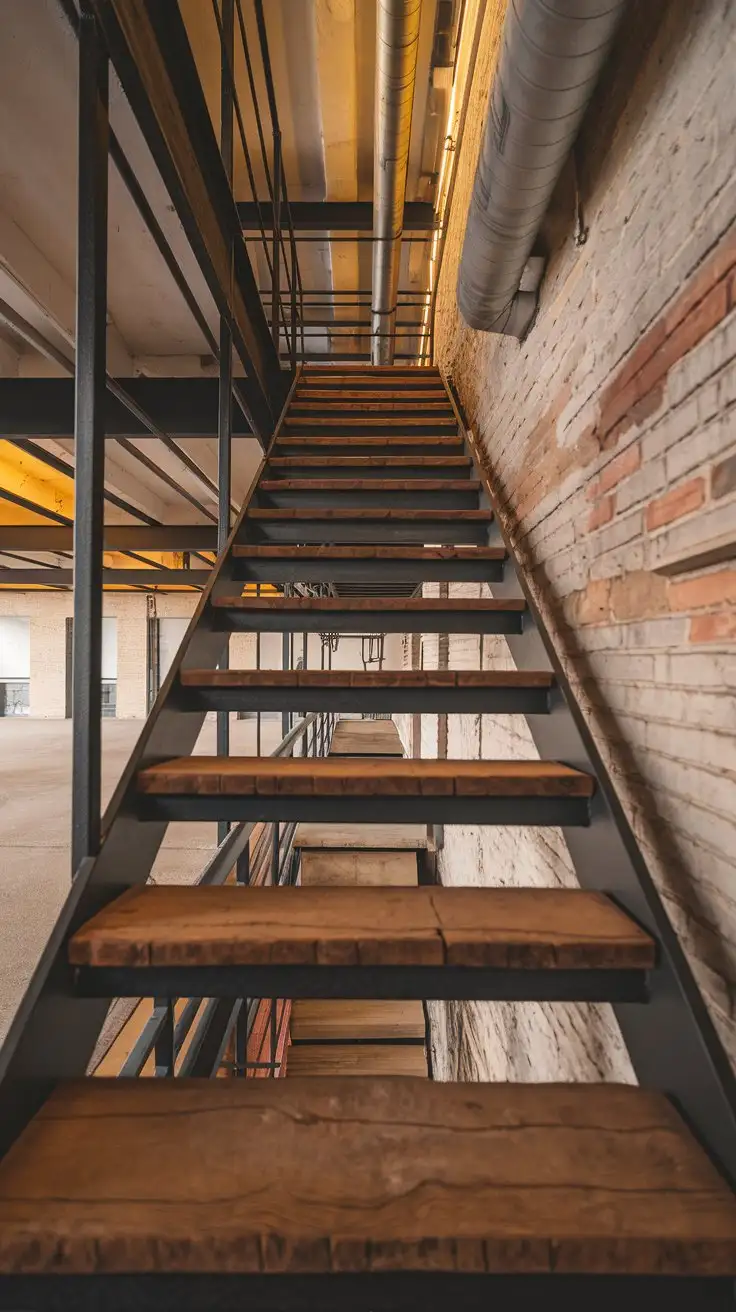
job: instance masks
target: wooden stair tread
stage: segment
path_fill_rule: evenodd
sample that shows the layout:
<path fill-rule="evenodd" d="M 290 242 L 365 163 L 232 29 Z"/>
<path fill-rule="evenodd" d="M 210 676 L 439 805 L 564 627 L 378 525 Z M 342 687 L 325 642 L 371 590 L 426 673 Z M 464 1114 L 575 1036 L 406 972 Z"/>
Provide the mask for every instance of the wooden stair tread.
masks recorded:
<path fill-rule="evenodd" d="M 525 599 L 472 598 L 376 597 L 260 597 L 236 595 L 214 597 L 210 604 L 216 609 L 266 611 L 329 612 L 396 611 L 412 614 L 459 613 L 523 613 L 526 609 Z"/>
<path fill-rule="evenodd" d="M 304 435 L 284 434 L 282 429 L 279 437 L 275 440 L 273 449 L 286 445 L 299 446 L 334 447 L 339 444 L 347 448 L 351 445 L 380 447 L 385 450 L 390 451 L 392 445 L 414 446 L 418 447 L 429 446 L 462 451 L 462 439 L 458 436 L 426 435 L 384 436 L 332 434 L 324 437 L 316 435 Z"/>
<path fill-rule="evenodd" d="M 596 783 L 590 775 L 555 762 L 506 760 L 492 761 L 409 759 L 292 758 L 196 756 L 171 759 L 138 772 L 137 787 L 139 794 L 166 796 L 196 795 L 221 796 L 427 796 L 560 797 L 592 797 Z"/>
<path fill-rule="evenodd" d="M 300 822 L 296 829 L 293 842 L 296 848 L 322 850 L 347 850 L 363 852 L 367 856 L 374 851 L 380 855 L 402 852 L 411 853 L 424 849 L 427 845 L 426 826 L 417 824 L 361 824 Z"/>
<path fill-rule="evenodd" d="M 325 1044 L 295 1044 L 288 1051 L 287 1076 L 299 1078 L 330 1077 L 341 1077 L 350 1078 L 371 1076 L 386 1077 L 422 1077 L 427 1075 L 427 1061 L 424 1048 L 417 1044 L 339 1043 Z"/>
<path fill-rule="evenodd" d="M 424 1039 L 426 1026 L 422 1003 L 417 1001 L 325 1000 L 296 999 L 292 1005 L 291 1022 L 291 1036 L 294 1043 L 305 1040 L 342 1040 L 358 1037 L 365 1039 Z"/>
<path fill-rule="evenodd" d="M 300 844 L 301 852 L 300 878 L 302 887 L 323 886 L 394 886 L 416 887 L 418 880 L 416 850 L 372 850 L 368 847 L 360 849 L 344 847 L 331 849 L 328 843 L 322 849 Z"/>
<path fill-rule="evenodd" d="M 352 559 L 432 561 L 494 561 L 505 560 L 506 553 L 503 547 L 433 546 L 428 547 L 377 545 L 268 545 L 244 543 L 234 543 L 233 555 L 240 558 L 293 559 L 348 560 Z"/>
<path fill-rule="evenodd" d="M 481 509 L 446 510 L 398 508 L 347 508 L 320 506 L 309 509 L 300 508 L 265 509 L 255 507 L 247 511 L 248 520 L 305 520 L 311 522 L 318 520 L 368 520 L 377 521 L 390 520 L 405 521 L 490 522 L 493 517 L 491 510 Z"/>
<path fill-rule="evenodd" d="M 452 1084 L 419 1079 L 367 1077 L 297 1080 L 91 1080 L 60 1084 L 0 1165 L 0 1271 L 17 1273 L 227 1273 L 404 1270 L 732 1276 L 736 1273 L 736 1200 L 665 1096 L 635 1087 L 610 1085 Z"/>
<path fill-rule="evenodd" d="M 309 393 L 294 395 L 288 411 L 289 416 L 293 416 L 297 411 L 309 414 L 324 414 L 339 410 L 360 413 L 382 413 L 389 410 L 395 413 L 406 413 L 414 414 L 420 412 L 432 415 L 442 413 L 450 419 L 454 418 L 454 413 L 446 394 L 421 398 L 414 394 L 398 393 L 391 397 L 380 394 L 370 397 L 361 396 L 357 397 L 347 395 L 344 391 L 329 394 L 328 398 L 318 398 Z"/>
<path fill-rule="evenodd" d="M 268 467 L 274 469 L 311 468 L 315 467 L 326 468 L 402 468 L 420 466 L 431 468 L 469 468 L 473 462 L 469 456 L 441 456 L 340 456 L 329 459 L 323 456 L 275 457 L 268 459 Z"/>
<path fill-rule="evenodd" d="M 508 688 L 550 688 L 555 684 L 554 674 L 543 671 L 492 671 L 444 670 L 440 671 L 310 670 L 295 669 L 291 670 L 188 669 L 181 671 L 180 682 L 183 686 L 201 688 L 219 687 L 244 688 L 330 688 L 334 689 L 363 688 L 395 689 Z"/>
<path fill-rule="evenodd" d="M 409 399 L 418 401 L 445 402 L 447 394 L 442 383 L 428 384 L 424 387 L 415 388 L 410 390 L 375 387 L 364 384 L 360 387 L 342 386 L 328 388 L 320 383 L 303 388 L 298 387 L 294 394 L 293 403 L 301 405 L 307 401 L 318 400 L 322 401 L 355 400 L 370 400 L 374 399 L 388 401 Z"/>
<path fill-rule="evenodd" d="M 286 491 L 323 491 L 327 493 L 340 494 L 349 491 L 368 491 L 405 492 L 411 494 L 417 491 L 459 491 L 477 494 L 480 487 L 479 481 L 471 479 L 456 480 L 448 479 L 430 479 L 418 478 L 409 480 L 395 479 L 322 479 L 296 478 L 294 479 L 263 480 L 258 486 L 258 491 L 268 493 L 282 493 Z"/>
<path fill-rule="evenodd" d="M 368 755 L 382 755 L 403 756 L 404 749 L 394 721 L 361 721 L 339 720 L 333 732 L 329 754 L 333 756 Z"/>
<path fill-rule="evenodd" d="M 151 885 L 129 890 L 100 911 L 70 938 L 68 959 L 75 966 L 109 966 L 413 965 L 508 969 L 648 969 L 655 963 L 654 941 L 604 895 L 576 889 L 418 887 L 267 887 Z"/>

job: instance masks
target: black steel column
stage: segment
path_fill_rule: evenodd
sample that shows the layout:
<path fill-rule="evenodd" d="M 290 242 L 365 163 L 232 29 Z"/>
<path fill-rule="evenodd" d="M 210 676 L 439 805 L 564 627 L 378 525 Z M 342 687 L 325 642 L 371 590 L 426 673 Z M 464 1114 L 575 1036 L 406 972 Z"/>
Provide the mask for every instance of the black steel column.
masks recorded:
<path fill-rule="evenodd" d="M 275 126 L 273 138 L 274 157 L 273 161 L 274 223 L 272 246 L 272 321 L 271 325 L 273 342 L 277 352 L 279 351 L 280 337 L 280 260 L 282 167 L 281 144 L 281 134 L 279 128 Z"/>
<path fill-rule="evenodd" d="M 100 841 L 101 778 L 101 663 L 105 433 L 107 265 L 108 183 L 108 59 L 95 18 L 83 0 L 79 31 L 77 300 L 76 305 L 74 590 L 73 673 L 72 877 L 84 859 L 97 853 Z"/>
<path fill-rule="evenodd" d="M 220 352 L 218 425 L 218 553 L 224 549 L 230 532 L 232 441 L 232 341 L 226 318 L 220 320 L 219 348 Z M 228 181 L 231 187 L 233 178 L 233 90 L 230 71 L 234 69 L 234 0 L 222 0 L 221 91 L 221 153 Z M 228 711 L 219 711 L 217 717 L 216 750 L 218 756 L 228 756 L 230 752 L 229 715 Z M 228 821 L 219 821 L 217 828 L 218 844 L 224 840 L 230 828 Z M 229 665 L 229 638 L 218 667 L 225 670 Z M 233 248 L 230 242 L 230 296 L 232 302 L 233 284 Z"/>

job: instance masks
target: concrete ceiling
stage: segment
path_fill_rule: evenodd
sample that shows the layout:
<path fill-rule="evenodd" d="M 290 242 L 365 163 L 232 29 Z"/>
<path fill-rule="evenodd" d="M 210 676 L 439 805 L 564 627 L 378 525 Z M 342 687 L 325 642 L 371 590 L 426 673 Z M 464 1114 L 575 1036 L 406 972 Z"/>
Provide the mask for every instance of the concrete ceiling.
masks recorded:
<path fill-rule="evenodd" d="M 3 39 L 0 43 L 0 118 L 11 128 L 0 134 L 0 297 L 67 357 L 73 348 L 75 307 L 77 44 L 56 0 L 2 0 Z M 293 200 L 372 200 L 375 39 L 375 0 L 269 0 L 265 7 L 289 194 Z M 207 347 L 117 173 L 110 167 L 108 368 L 116 375 L 195 375 L 214 371 Z M 444 138 L 447 93 L 430 69 L 439 0 L 424 0 L 406 199 L 431 201 Z M 111 89 L 111 122 L 212 329 L 217 331 L 217 318 L 210 296 L 134 118 L 113 75 Z M 300 268 L 306 292 L 370 288 L 371 250 L 369 243 L 323 241 L 300 244 Z M 109 444 L 107 484 L 156 518 L 181 521 L 199 518 L 196 510 L 119 447 Z M 211 0 L 179 0 L 215 128 L 219 134 L 219 40 Z M 0 326 L 0 377 L 58 375 L 61 370 L 10 330 Z M 241 46 L 236 39 L 236 81 L 260 196 L 267 194 Z M 427 280 L 427 244 L 404 245 L 400 286 L 422 292 Z M 212 510 L 215 499 L 159 444 L 149 441 L 144 450 Z M 235 442 L 233 494 L 237 502 L 248 485 L 258 453 L 253 440 Z M 216 444 L 201 440 L 182 443 L 210 478 L 216 479 Z M 243 201 L 253 197 L 236 128 L 235 195 Z M 247 34 L 259 78 L 260 62 L 252 0 L 243 0 Z M 247 244 L 260 287 L 268 286 L 267 268 L 259 245 Z M 339 335 L 326 330 L 309 334 L 309 348 L 330 352 Z M 46 441 L 49 450 L 73 458 L 72 444 Z M 266 115 L 266 96 L 261 84 L 258 99 Z M 346 348 L 368 350 L 365 339 Z"/>

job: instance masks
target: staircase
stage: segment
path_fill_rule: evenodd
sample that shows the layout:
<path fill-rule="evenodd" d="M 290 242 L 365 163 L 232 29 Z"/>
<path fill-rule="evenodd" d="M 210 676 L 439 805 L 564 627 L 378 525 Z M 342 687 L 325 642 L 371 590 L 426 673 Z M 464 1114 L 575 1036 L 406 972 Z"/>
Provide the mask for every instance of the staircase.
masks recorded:
<path fill-rule="evenodd" d="M 541 1308 L 556 1296 L 568 1308 L 690 1308 L 732 1308 L 736 1262 L 736 1100 L 732 1075 L 668 919 L 496 515 L 491 484 L 451 393 L 436 369 L 314 369 L 299 373 L 269 451 L 108 811 L 102 852 L 79 872 L 0 1059 L 0 1304 L 2 1308 L 376 1309 L 381 1308 Z M 342 1000 L 498 999 L 612 1002 L 641 1085 L 453 1085 L 406 1077 L 89 1079 L 85 1074 L 111 998 L 211 999 L 231 1022 L 243 999 Z M 232 822 L 220 866 L 229 871 L 243 825 L 507 824 L 562 826 L 579 879 L 579 890 L 289 883 L 162 886 L 146 883 L 166 826 L 171 820 Z M 515 661 L 515 671 L 248 671 L 217 669 L 227 634 L 235 631 L 504 633 Z M 533 762 L 324 755 L 336 715 L 355 713 L 525 713 L 541 757 Z M 204 757 L 190 755 L 208 710 L 306 712 L 274 757 Z M 421 583 L 490 583 L 493 599 L 424 598 Z M 288 585 L 288 596 L 243 595 L 246 582 Z"/>

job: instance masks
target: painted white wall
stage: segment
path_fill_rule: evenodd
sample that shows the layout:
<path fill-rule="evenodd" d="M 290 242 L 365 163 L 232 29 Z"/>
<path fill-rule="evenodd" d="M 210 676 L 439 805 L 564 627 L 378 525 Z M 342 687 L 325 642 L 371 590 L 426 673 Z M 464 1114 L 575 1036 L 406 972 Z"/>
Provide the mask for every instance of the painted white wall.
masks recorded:
<path fill-rule="evenodd" d="M 102 621 L 102 641 L 101 654 L 102 680 L 117 680 L 117 618 L 105 617 Z"/>
<path fill-rule="evenodd" d="M 25 679 L 30 677 L 30 618 L 6 616 L 0 618 L 0 679 Z"/>
<path fill-rule="evenodd" d="M 163 617 L 158 619 L 159 645 L 159 683 L 163 682 L 177 652 L 190 621 L 188 617 Z"/>

